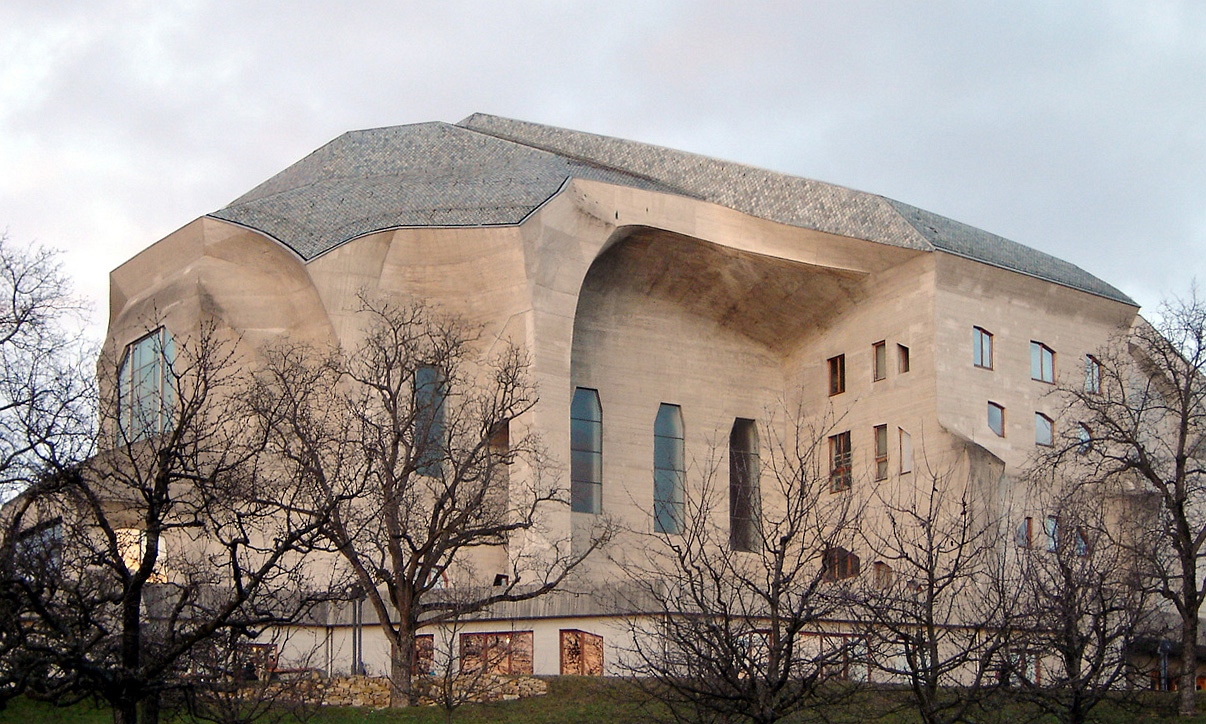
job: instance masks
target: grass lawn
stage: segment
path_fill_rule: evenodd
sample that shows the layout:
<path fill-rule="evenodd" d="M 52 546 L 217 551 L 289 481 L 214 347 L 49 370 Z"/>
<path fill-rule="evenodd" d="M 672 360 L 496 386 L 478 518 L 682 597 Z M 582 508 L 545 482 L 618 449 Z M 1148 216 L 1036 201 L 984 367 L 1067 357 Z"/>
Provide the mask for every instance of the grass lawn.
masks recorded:
<path fill-rule="evenodd" d="M 464 705 L 455 712 L 453 721 L 459 724 L 633 724 L 650 720 L 656 712 L 634 684 L 622 680 L 573 677 L 555 677 L 550 680 L 550 693 L 545 696 L 507 702 Z M 109 709 L 84 704 L 62 709 L 19 698 L 0 713 L 0 724 L 108 724 L 112 721 Z M 435 707 L 388 710 L 331 707 L 322 709 L 305 724 L 442 724 L 445 712 Z M 857 694 L 857 699 L 834 717 L 834 721 L 877 722 L 884 724 L 910 724 L 918 719 L 906 710 L 908 700 L 904 692 L 873 690 Z M 1206 724 L 1206 713 L 1189 720 L 1180 720 L 1174 717 L 1174 696 L 1142 692 L 1134 695 L 1143 706 L 1138 709 L 1105 705 L 1095 712 L 1101 724 L 1125 724 L 1131 722 L 1183 722 L 1187 724 Z M 981 715 L 983 721 L 1018 722 L 1022 713 L 1005 706 Z M 1199 710 L 1206 712 L 1206 694 L 1200 698 Z"/>

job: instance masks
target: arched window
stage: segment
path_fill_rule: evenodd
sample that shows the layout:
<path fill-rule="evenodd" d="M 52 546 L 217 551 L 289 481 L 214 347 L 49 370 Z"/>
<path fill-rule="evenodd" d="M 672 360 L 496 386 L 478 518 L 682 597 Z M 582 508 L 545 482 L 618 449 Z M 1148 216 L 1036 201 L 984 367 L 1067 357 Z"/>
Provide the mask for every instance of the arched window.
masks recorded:
<path fill-rule="evenodd" d="M 681 408 L 677 405 L 661 403 L 654 425 L 654 524 L 655 532 L 677 534 L 682 532 L 684 511 L 684 490 L 685 476 L 684 453 L 684 432 Z"/>
<path fill-rule="evenodd" d="M 602 461 L 602 412 L 597 390 L 586 388 L 576 388 L 571 405 L 571 511 L 596 514 L 601 513 Z"/>
<path fill-rule="evenodd" d="M 161 327 L 153 332 L 133 342 L 128 346 L 118 370 L 118 402 L 119 432 L 124 442 L 134 442 L 155 435 L 162 434 L 171 428 L 171 417 L 175 402 L 175 398 L 171 366 L 174 360 L 174 347 L 171 336 Z"/>
<path fill-rule="evenodd" d="M 730 540 L 732 549 L 739 551 L 756 551 L 759 546 L 760 490 L 759 485 L 759 475 L 760 471 L 758 438 L 755 420 L 737 418 L 734 423 L 730 436 Z"/>

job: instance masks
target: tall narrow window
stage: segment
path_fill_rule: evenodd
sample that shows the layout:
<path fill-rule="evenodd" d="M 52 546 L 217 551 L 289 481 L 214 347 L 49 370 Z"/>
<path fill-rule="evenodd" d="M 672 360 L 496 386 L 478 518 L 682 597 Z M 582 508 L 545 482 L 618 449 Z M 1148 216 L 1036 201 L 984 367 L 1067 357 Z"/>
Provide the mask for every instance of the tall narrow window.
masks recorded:
<path fill-rule="evenodd" d="M 1019 526 L 1017 532 L 1017 546 L 1025 548 L 1029 548 L 1033 546 L 1033 519 L 1030 517 L 1025 517 Z"/>
<path fill-rule="evenodd" d="M 833 436 L 829 437 L 830 451 L 830 492 L 838 492 L 850 489 L 852 482 L 852 460 L 851 437 L 850 431 L 846 431 Z"/>
<path fill-rule="evenodd" d="M 756 551 L 759 547 L 760 526 L 759 522 L 761 507 L 759 479 L 760 472 L 759 445 L 755 420 L 737 418 L 734 423 L 730 436 L 729 456 L 730 460 L 730 545 L 736 551 Z"/>
<path fill-rule="evenodd" d="M 1075 542 L 1075 554 L 1078 556 L 1086 556 L 1090 553 L 1090 548 L 1088 536 L 1084 528 L 1077 528 Z"/>
<path fill-rule="evenodd" d="M 1056 551 L 1059 546 L 1059 526 L 1058 517 L 1054 515 L 1048 515 L 1045 520 L 1046 546 L 1046 550 L 1050 552 Z"/>
<path fill-rule="evenodd" d="M 844 355 L 838 355 L 828 360 L 829 376 L 829 395 L 833 396 L 844 392 L 846 387 Z"/>
<path fill-rule="evenodd" d="M 888 443 L 888 429 L 886 425 L 874 426 L 876 477 L 877 481 L 886 479 L 888 476 L 889 462 Z"/>
<path fill-rule="evenodd" d="M 900 470 L 901 474 L 913 472 L 913 446 L 910 433 L 902 429 L 898 428 L 899 436 Z"/>
<path fill-rule="evenodd" d="M 989 401 L 987 405 L 987 420 L 989 428 L 999 437 L 1005 437 L 1005 408 L 997 403 Z"/>
<path fill-rule="evenodd" d="M 885 379 L 887 375 L 887 350 L 885 341 L 881 341 L 873 344 L 873 381 L 879 381 Z"/>
<path fill-rule="evenodd" d="M 1092 434 L 1090 429 L 1086 424 L 1078 424 L 1078 440 L 1077 451 L 1081 454 L 1088 454 L 1092 449 Z"/>
<path fill-rule="evenodd" d="M 910 359 L 909 348 L 906 346 L 898 344 L 897 346 L 898 356 L 898 372 L 902 374 L 906 373 L 910 371 Z"/>
<path fill-rule="evenodd" d="M 416 464 L 416 470 L 422 475 L 437 477 L 441 475 L 448 445 L 445 413 L 447 386 L 442 371 L 435 365 L 422 365 L 415 369 L 414 380 L 415 429 L 413 438 L 415 447 L 412 453 Z"/>
<path fill-rule="evenodd" d="M 175 396 L 171 368 L 174 358 L 174 347 L 171 336 L 162 327 L 130 344 L 119 367 L 118 386 L 119 432 L 125 442 L 132 442 L 167 432 L 171 426 L 171 418 Z"/>
<path fill-rule="evenodd" d="M 1084 388 L 1086 392 L 1094 394 L 1101 394 L 1102 367 L 1100 361 L 1092 355 L 1086 355 L 1085 362 L 1085 383 Z"/>
<path fill-rule="evenodd" d="M 973 362 L 976 367 L 991 369 L 993 368 L 993 335 L 986 330 L 980 327 L 973 327 Z"/>
<path fill-rule="evenodd" d="M 683 525 L 685 468 L 684 461 L 684 430 L 680 406 L 663 403 L 659 408 L 654 427 L 654 526 L 657 533 L 681 534 Z"/>
<path fill-rule="evenodd" d="M 1052 446 L 1054 442 L 1054 431 L 1052 419 L 1041 413 L 1035 412 L 1035 441 L 1037 445 L 1044 446 Z"/>
<path fill-rule="evenodd" d="M 1054 369 L 1055 354 L 1053 350 L 1040 342 L 1031 341 L 1030 346 L 1032 379 L 1051 384 L 1055 382 Z"/>
<path fill-rule="evenodd" d="M 602 417 L 600 401 L 597 390 L 586 388 L 576 388 L 571 407 L 571 511 L 596 514 L 601 513 L 602 465 Z"/>

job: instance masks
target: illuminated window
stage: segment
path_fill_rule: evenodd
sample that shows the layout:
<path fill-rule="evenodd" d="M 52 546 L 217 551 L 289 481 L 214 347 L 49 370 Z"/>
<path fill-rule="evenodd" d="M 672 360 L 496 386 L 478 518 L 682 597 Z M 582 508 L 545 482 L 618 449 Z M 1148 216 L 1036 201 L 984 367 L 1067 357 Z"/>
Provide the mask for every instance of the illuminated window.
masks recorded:
<path fill-rule="evenodd" d="M 1005 437 L 1005 407 L 993 402 L 988 402 L 987 409 L 987 420 L 989 428 L 999 437 Z"/>
<path fill-rule="evenodd" d="M 128 345 L 119 369 L 118 382 L 119 432 L 125 442 L 132 442 L 165 433 L 170 429 L 175 397 L 171 367 L 174 360 L 174 346 L 170 335 L 162 327 Z"/>
<path fill-rule="evenodd" d="M 887 354 L 886 341 L 881 341 L 873 344 L 873 381 L 879 381 L 885 379 L 887 375 Z"/>
<path fill-rule="evenodd" d="M 833 436 L 829 437 L 830 449 L 830 492 L 838 492 L 850 489 L 852 482 L 852 461 L 851 438 L 850 432 L 846 431 Z"/>
<path fill-rule="evenodd" d="M 1054 371 L 1054 364 L 1055 354 L 1053 350 L 1040 342 L 1032 341 L 1030 345 L 1031 367 L 1031 375 L 1034 380 L 1053 384 L 1055 380 Z"/>
<path fill-rule="evenodd" d="M 680 406 L 662 403 L 659 408 L 654 427 L 654 526 L 656 532 L 677 534 L 682 532 L 685 472 L 684 457 L 684 430 Z"/>
<path fill-rule="evenodd" d="M 829 379 L 829 395 L 833 396 L 844 392 L 846 388 L 845 370 L 844 355 L 839 355 L 828 359 Z"/>
<path fill-rule="evenodd" d="M 993 335 L 984 329 L 979 327 L 973 327 L 973 362 L 975 366 L 987 369 L 993 369 Z"/>
<path fill-rule="evenodd" d="M 888 476 L 889 459 L 888 448 L 888 431 L 886 425 L 879 425 L 874 428 L 875 451 L 876 473 L 876 480 L 885 480 Z"/>
<path fill-rule="evenodd" d="M 597 390 L 585 388 L 576 388 L 571 407 L 571 511 L 596 514 L 601 513 L 602 461 L 602 418 L 600 401 Z"/>
<path fill-rule="evenodd" d="M 1037 445 L 1046 446 L 1052 446 L 1054 441 L 1054 432 L 1053 421 L 1044 414 L 1035 412 L 1035 441 Z"/>
<path fill-rule="evenodd" d="M 756 551 L 759 547 L 760 526 L 759 519 L 761 511 L 759 445 L 755 420 L 737 418 L 731 430 L 729 451 L 730 467 L 730 540 L 732 549 L 739 551 Z"/>

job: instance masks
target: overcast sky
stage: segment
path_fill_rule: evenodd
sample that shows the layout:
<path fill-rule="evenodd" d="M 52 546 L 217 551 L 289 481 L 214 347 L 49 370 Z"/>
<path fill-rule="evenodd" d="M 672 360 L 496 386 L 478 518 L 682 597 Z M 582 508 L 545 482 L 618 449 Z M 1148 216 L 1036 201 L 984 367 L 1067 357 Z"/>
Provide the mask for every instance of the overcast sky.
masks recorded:
<path fill-rule="evenodd" d="M 0 225 L 12 239 L 60 248 L 80 290 L 96 301 L 98 324 L 106 317 L 108 271 L 169 232 L 225 204 L 346 130 L 436 120 L 455 122 L 478 111 L 669 146 L 879 193 L 974 225 L 1067 259 L 1117 286 L 1148 307 L 1206 277 L 1206 4 L 1186 2 L 828 2 L 488 1 L 259 3 L 203 1 L 5 0 L 0 6 Z"/>

